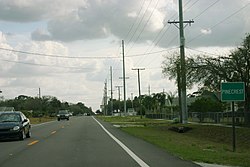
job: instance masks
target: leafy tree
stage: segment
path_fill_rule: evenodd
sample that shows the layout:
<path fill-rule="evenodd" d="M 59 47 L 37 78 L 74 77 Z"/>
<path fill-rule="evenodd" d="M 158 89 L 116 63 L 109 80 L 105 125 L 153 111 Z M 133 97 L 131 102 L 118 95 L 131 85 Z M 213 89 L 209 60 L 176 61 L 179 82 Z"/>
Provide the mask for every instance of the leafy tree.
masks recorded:
<path fill-rule="evenodd" d="M 198 99 L 194 102 L 190 104 L 192 105 L 188 106 L 189 108 L 189 112 L 196 112 L 201 114 L 198 114 L 198 118 L 200 119 L 200 123 L 201 121 L 202 123 L 204 118 L 202 113 L 211 112 L 223 112 L 224 108 L 222 103 L 218 101 L 214 100 L 211 98 L 207 98 L 201 97 L 203 98 L 196 98 Z M 216 121 L 217 123 L 218 119 L 219 118 L 215 117 L 214 118 Z"/>
<path fill-rule="evenodd" d="M 154 103 L 155 103 L 158 109 L 158 106 L 161 113 L 162 109 L 165 105 L 166 99 L 166 95 L 163 93 L 156 93 L 158 94 L 153 94 Z"/>
<path fill-rule="evenodd" d="M 174 112 L 174 108 L 175 108 L 173 105 L 173 101 L 175 97 L 175 94 L 171 92 L 167 93 L 167 99 L 168 101 L 171 114 L 173 117 Z M 180 113 L 179 115 L 181 115 Z"/>
<path fill-rule="evenodd" d="M 246 94 L 244 107 L 245 109 L 245 123 L 250 125 L 250 105 L 249 107 L 250 101 L 250 34 L 247 34 L 245 38 L 242 43 L 242 45 L 233 51 L 228 56 L 220 57 L 215 57 L 217 58 L 201 55 L 191 58 L 187 58 L 186 62 L 187 78 L 187 82 L 189 86 L 195 83 L 203 84 L 203 88 L 204 87 L 211 91 L 215 91 L 219 92 L 220 88 L 221 82 L 244 82 L 245 86 Z M 171 80 L 172 79 L 177 77 L 177 71 L 176 64 L 173 62 L 178 62 L 176 57 L 167 58 L 163 63 L 163 72 L 165 76 L 169 76 Z"/>
<path fill-rule="evenodd" d="M 154 101 L 152 100 L 154 100 L 152 96 L 143 96 L 142 100 L 142 104 L 145 108 L 146 110 L 151 111 L 152 110 L 154 105 Z"/>
<path fill-rule="evenodd" d="M 191 105 L 189 107 L 189 112 L 222 112 L 224 108 L 223 107 L 222 103 L 221 103 L 218 101 L 213 100 L 210 98 L 198 98 L 195 102 L 191 103 Z"/>

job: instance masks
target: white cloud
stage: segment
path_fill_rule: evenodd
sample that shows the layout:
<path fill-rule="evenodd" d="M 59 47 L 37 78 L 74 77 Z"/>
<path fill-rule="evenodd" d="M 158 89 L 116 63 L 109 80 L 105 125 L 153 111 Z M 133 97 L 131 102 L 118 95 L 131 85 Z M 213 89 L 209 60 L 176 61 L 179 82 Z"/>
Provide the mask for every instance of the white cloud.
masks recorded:
<path fill-rule="evenodd" d="M 201 29 L 201 33 L 207 35 L 212 33 L 212 30 L 210 29 Z"/>

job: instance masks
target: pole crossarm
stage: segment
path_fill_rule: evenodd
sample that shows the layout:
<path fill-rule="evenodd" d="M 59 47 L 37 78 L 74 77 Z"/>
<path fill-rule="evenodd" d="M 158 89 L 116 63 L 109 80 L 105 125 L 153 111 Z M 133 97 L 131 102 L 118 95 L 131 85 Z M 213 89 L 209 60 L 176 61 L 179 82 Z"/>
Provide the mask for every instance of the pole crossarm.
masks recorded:
<path fill-rule="evenodd" d="M 177 25 L 181 22 L 179 21 L 174 21 L 176 20 L 172 21 L 168 21 L 169 24 L 174 24 L 178 29 L 181 28 Z M 194 21 L 192 20 L 187 20 L 182 22 L 187 25 L 184 26 L 185 28 L 188 24 L 190 27 L 193 22 L 194 24 Z"/>

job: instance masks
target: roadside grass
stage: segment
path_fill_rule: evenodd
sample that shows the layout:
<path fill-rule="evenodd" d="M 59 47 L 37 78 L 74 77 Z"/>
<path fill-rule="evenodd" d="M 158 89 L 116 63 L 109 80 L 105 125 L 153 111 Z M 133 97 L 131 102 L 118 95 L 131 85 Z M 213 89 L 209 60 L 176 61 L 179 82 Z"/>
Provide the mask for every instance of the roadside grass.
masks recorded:
<path fill-rule="evenodd" d="M 119 117 L 105 116 L 98 116 L 98 118 L 102 119 L 104 121 L 109 122 L 113 124 L 120 125 L 144 125 L 144 126 L 156 124 L 156 125 L 169 123 L 169 121 L 167 120 L 156 120 L 145 118 L 140 118 L 140 116 L 123 116 L 121 117 L 117 116 Z"/>
<path fill-rule="evenodd" d="M 236 128 L 236 152 L 232 152 L 232 129 L 227 127 L 206 125 L 192 124 L 188 124 L 184 126 L 191 128 L 192 129 L 184 133 L 178 133 L 174 131 L 169 130 L 170 127 L 176 127 L 184 125 L 179 124 L 172 124 L 171 122 L 164 120 L 154 120 L 137 117 L 98 117 L 101 119 L 109 122 L 113 124 L 119 123 L 120 125 L 129 124 L 137 125 L 140 124 L 144 127 L 136 127 L 127 126 L 129 127 L 122 126 L 122 130 L 134 136 L 138 137 L 142 139 L 158 146 L 162 148 L 168 152 L 174 155 L 182 158 L 188 160 L 199 162 L 212 163 L 224 165 L 228 165 L 246 167 L 250 167 L 250 128 Z"/>
<path fill-rule="evenodd" d="M 56 118 L 54 117 L 44 117 L 34 118 L 33 117 L 29 118 L 29 119 L 32 125 L 33 124 L 38 124 L 51 121 L 56 120 Z"/>

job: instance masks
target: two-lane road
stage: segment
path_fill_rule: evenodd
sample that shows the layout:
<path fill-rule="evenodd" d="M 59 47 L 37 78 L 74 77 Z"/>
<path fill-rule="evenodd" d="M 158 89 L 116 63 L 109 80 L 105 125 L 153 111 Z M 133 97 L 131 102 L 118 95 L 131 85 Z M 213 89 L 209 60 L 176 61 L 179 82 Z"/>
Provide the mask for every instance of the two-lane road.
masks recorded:
<path fill-rule="evenodd" d="M 145 167 L 149 166 L 154 167 L 196 167 L 197 165 L 172 156 L 160 149 L 148 143 L 127 134 L 114 127 L 107 123 L 101 122 L 93 117 L 73 117 L 68 121 L 56 121 L 32 127 L 32 137 L 23 141 L 0 141 L 0 166 L 3 167 L 107 167 L 138 167 L 142 166 Z"/>

